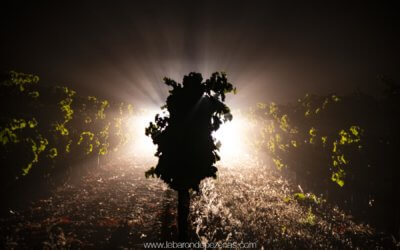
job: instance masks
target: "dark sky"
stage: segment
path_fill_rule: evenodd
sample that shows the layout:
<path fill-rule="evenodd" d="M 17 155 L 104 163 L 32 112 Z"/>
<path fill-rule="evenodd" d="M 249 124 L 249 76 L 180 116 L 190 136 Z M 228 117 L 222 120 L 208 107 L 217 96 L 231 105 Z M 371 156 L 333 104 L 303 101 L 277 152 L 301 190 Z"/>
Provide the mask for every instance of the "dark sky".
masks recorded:
<path fill-rule="evenodd" d="M 48 3 L 37 1 L 11 1 L 1 7 L 1 41 L 0 70 L 14 70 L 37 74 L 48 83 L 66 85 L 74 88 L 84 94 L 91 94 L 133 102 L 142 105 L 161 105 L 168 93 L 161 80 L 165 75 L 181 82 L 183 75 L 192 71 L 201 72 L 207 78 L 213 71 L 225 71 L 232 83 L 238 86 L 239 94 L 229 100 L 235 105 L 251 104 L 260 101 L 284 102 L 296 99 L 307 92 L 325 94 L 330 92 L 345 93 L 358 89 L 372 93 L 381 87 L 377 81 L 377 74 L 384 74 L 399 82 L 400 74 L 398 69 L 400 54 L 399 23 L 395 21 L 400 9 L 379 0 L 369 5 L 365 1 L 352 4 L 336 1 L 275 1 L 180 1 L 165 0 L 161 1 L 79 1 L 75 3 L 55 1 Z"/>

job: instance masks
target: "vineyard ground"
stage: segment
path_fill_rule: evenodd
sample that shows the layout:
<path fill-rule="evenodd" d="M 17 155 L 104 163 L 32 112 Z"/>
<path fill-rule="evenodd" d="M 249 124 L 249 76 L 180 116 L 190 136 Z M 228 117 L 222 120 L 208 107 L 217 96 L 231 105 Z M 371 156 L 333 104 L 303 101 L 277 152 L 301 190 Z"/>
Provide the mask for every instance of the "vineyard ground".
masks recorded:
<path fill-rule="evenodd" d="M 8 214 L 0 218 L 1 249 L 36 248 L 68 249 L 85 248 L 96 249 L 117 248 L 143 249 L 143 244 L 147 242 L 177 241 L 176 212 L 177 195 L 158 179 L 146 179 L 143 172 L 151 166 L 150 162 L 133 158 L 117 159 L 111 163 L 93 167 L 82 176 L 78 175 L 54 189 L 49 195 L 36 200 L 24 209 L 9 209 Z M 379 233 L 367 225 L 354 222 L 350 214 L 346 214 L 334 205 L 311 199 L 305 194 L 306 198 L 296 199 L 294 194 L 300 192 L 298 187 L 285 180 L 274 170 L 262 163 L 254 161 L 248 162 L 238 161 L 220 165 L 218 178 L 203 181 L 200 194 L 192 194 L 190 222 L 192 241 L 211 242 L 255 242 L 258 248 L 274 249 L 291 248 L 325 249 L 330 248 L 394 248 L 395 244 L 391 237 Z"/>

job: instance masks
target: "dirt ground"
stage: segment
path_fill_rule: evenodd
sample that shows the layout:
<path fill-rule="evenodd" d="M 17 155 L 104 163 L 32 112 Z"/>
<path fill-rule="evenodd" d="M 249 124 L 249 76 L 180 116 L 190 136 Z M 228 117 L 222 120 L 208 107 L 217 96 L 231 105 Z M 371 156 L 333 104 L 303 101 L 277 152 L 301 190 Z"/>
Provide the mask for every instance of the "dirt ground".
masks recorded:
<path fill-rule="evenodd" d="M 93 168 L 84 176 L 70 180 L 51 192 L 49 197 L 32 202 L 28 209 L 18 210 L 10 208 L 8 216 L 0 218 L 1 228 L 1 248 L 10 249 L 145 249 L 144 243 L 173 241 L 177 241 L 176 212 L 177 194 L 158 179 L 146 179 L 143 172 L 150 167 L 148 162 L 127 158 Z M 192 194 L 190 222 L 192 242 L 213 243 L 234 242 L 255 243 L 257 249 L 305 248 L 309 249 L 346 248 L 361 248 L 376 249 L 395 248 L 395 242 L 389 237 L 374 231 L 370 226 L 353 222 L 351 215 L 345 214 L 337 207 L 326 202 L 320 197 L 301 192 L 297 186 L 293 185 L 281 177 L 277 171 L 260 162 L 253 161 L 245 164 L 238 162 L 220 166 L 217 180 L 209 179 L 202 182 L 200 194 Z"/>

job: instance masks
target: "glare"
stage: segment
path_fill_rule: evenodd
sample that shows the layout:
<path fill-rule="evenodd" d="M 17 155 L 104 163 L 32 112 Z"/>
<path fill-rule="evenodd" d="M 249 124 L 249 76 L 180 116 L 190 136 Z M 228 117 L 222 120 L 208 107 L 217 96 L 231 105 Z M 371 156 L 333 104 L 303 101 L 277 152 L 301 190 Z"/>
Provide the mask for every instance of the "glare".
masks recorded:
<path fill-rule="evenodd" d="M 134 156 L 139 158 L 148 159 L 155 158 L 154 153 L 155 155 L 157 147 L 153 143 L 151 138 L 145 135 L 145 128 L 148 127 L 150 122 L 153 121 L 155 116 L 158 112 L 157 110 L 141 110 L 136 114 L 129 118 L 129 132 L 132 139 L 128 147 L 128 152 Z"/>
<path fill-rule="evenodd" d="M 248 134 L 251 133 L 251 127 L 249 121 L 237 111 L 238 112 L 233 112 L 233 120 L 223 123 L 219 129 L 213 134 L 215 139 L 221 143 L 219 154 L 221 157 L 221 162 L 225 163 L 233 161 L 240 161 L 248 157 L 249 157 L 249 153 Z"/>
<path fill-rule="evenodd" d="M 249 151 L 251 148 L 248 141 L 251 133 L 251 123 L 238 111 L 233 113 L 233 120 L 223 123 L 217 131 L 212 134 L 215 140 L 221 143 L 221 147 L 219 149 L 219 154 L 221 157 L 219 164 L 230 165 L 234 162 L 241 163 L 245 160 L 247 161 L 251 152 Z M 156 114 L 161 112 L 159 110 L 142 110 L 129 118 L 129 130 L 128 132 L 131 138 L 130 142 L 127 148 L 127 153 L 134 157 L 153 161 L 157 162 L 157 158 L 154 155 L 157 149 L 156 145 L 154 145 L 151 138 L 145 135 L 145 128 L 148 127 L 149 123 L 153 121 Z"/>

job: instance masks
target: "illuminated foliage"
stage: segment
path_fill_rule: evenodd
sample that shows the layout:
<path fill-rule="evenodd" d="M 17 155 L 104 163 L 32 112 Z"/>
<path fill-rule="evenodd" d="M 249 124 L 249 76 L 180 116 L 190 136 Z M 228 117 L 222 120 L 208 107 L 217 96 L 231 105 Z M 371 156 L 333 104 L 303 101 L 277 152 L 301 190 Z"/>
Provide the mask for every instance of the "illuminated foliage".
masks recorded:
<path fill-rule="evenodd" d="M 67 123 L 71 120 L 72 120 L 74 112 L 72 108 L 71 109 L 71 105 L 73 101 L 73 97 L 76 93 L 76 92 L 66 87 L 61 88 L 63 92 L 67 97 L 59 102 L 60 109 L 63 113 L 64 115 L 64 119 L 65 120 L 60 123 L 57 122 L 54 126 L 55 126 L 55 130 L 60 132 L 61 135 L 65 136 L 69 134 L 69 132 L 66 126 Z"/>
<path fill-rule="evenodd" d="M 45 150 L 47 145 L 48 145 L 48 140 L 44 138 L 40 135 L 38 135 L 36 139 L 36 141 L 30 138 L 27 139 L 27 142 L 30 142 L 32 145 L 32 150 L 34 157 L 32 161 L 25 167 L 21 170 L 23 171 L 22 175 L 27 175 L 31 169 L 33 165 L 39 161 L 39 155 Z"/>
<path fill-rule="evenodd" d="M 343 129 L 339 131 L 338 135 L 340 139 L 333 141 L 331 159 L 332 157 L 332 167 L 334 171 L 331 178 L 332 180 L 342 187 L 344 184 L 344 179 L 346 175 L 343 167 L 349 164 L 349 162 L 346 158 L 344 154 L 344 150 L 340 149 L 344 146 L 347 146 L 353 144 L 359 145 L 361 143 L 361 139 L 362 129 L 358 126 L 351 126 L 347 131 Z"/>
<path fill-rule="evenodd" d="M 68 153 L 71 152 L 71 148 L 72 140 L 69 140 L 67 145 L 66 146 L 65 150 L 67 154 Z"/>
<path fill-rule="evenodd" d="M 109 108 L 109 104 L 107 100 L 103 100 L 101 103 L 101 106 L 99 110 L 96 115 L 96 118 L 99 119 L 105 119 L 106 116 L 104 111 L 108 106 Z"/>
<path fill-rule="evenodd" d="M 100 157 L 105 157 L 110 150 L 116 151 L 131 140 L 132 136 L 126 133 L 128 125 L 128 116 L 133 114 L 134 110 L 132 105 L 116 102 L 111 111 L 111 103 L 107 100 L 102 100 L 92 96 L 84 98 L 77 95 L 75 91 L 67 87 L 45 87 L 38 84 L 39 78 L 38 76 L 11 71 L 7 79 L 0 83 L 2 90 L 1 96 L 5 104 L 16 107 L 14 114 L 4 109 L 0 122 L 0 149 L 2 153 L 3 166 L 7 165 L 7 174 L 2 174 L 2 180 L 12 181 L 17 179 L 21 175 L 27 175 L 33 170 L 48 174 L 52 169 L 53 164 L 60 165 L 67 165 L 69 161 L 82 159 L 94 153 Z M 15 167 L 14 171 L 8 165 Z M 34 168 L 39 164 L 41 168 Z M 53 171 L 62 169 L 58 167 Z"/>
<path fill-rule="evenodd" d="M 10 74 L 10 78 L 9 80 L 4 82 L 3 84 L 11 86 L 16 86 L 19 90 L 19 91 L 23 92 L 29 84 L 30 85 L 35 84 L 39 82 L 39 77 L 31 74 L 19 73 L 20 72 L 11 71 Z"/>
<path fill-rule="evenodd" d="M 322 136 L 321 139 L 321 140 L 322 141 L 324 148 L 328 139 L 328 137 L 326 136 Z"/>
<path fill-rule="evenodd" d="M 309 135 L 311 136 L 309 140 L 309 143 L 314 144 L 315 142 L 316 133 L 316 129 L 313 127 L 311 127 L 309 131 Z"/>
<path fill-rule="evenodd" d="M 344 181 L 345 173 L 343 169 L 339 169 L 339 171 L 333 173 L 331 178 L 333 182 L 337 183 L 340 187 L 343 187 L 344 185 Z"/>
<path fill-rule="evenodd" d="M 360 126 L 352 125 L 347 129 L 341 128 L 337 131 L 330 131 L 321 125 L 321 117 L 342 102 L 343 99 L 334 94 L 326 97 L 320 97 L 308 94 L 305 97 L 298 100 L 297 105 L 288 107 L 278 105 L 274 103 L 266 104 L 262 103 L 258 103 L 256 109 L 252 111 L 252 115 L 262 121 L 260 127 L 261 136 L 255 137 L 257 148 L 261 151 L 266 150 L 270 156 L 273 164 L 279 169 L 289 168 L 293 168 L 293 157 L 301 158 L 303 154 L 308 151 L 319 152 L 321 156 L 324 155 L 323 159 L 331 159 L 331 161 L 323 162 L 319 167 L 330 171 L 330 179 L 341 187 L 345 184 L 346 171 L 344 167 L 351 164 L 348 154 L 350 153 L 348 149 L 351 146 L 354 150 L 362 148 L 361 143 L 362 130 Z M 331 146 L 330 151 L 327 149 Z M 346 147 L 346 150 L 341 148 Z"/>
<path fill-rule="evenodd" d="M 280 170 L 284 167 L 286 167 L 286 165 L 282 163 L 282 160 L 278 158 L 272 158 L 272 160 L 278 169 Z"/>
<path fill-rule="evenodd" d="M 27 128 L 35 128 L 38 124 L 35 118 L 31 120 L 26 121 L 23 119 L 12 119 L 10 123 L 4 128 L 0 128 L 0 142 L 4 145 L 5 145 L 10 142 L 15 143 L 19 142 L 17 134 L 17 130 L 21 130 Z"/>
<path fill-rule="evenodd" d="M 17 136 L 12 130 L 8 128 L 5 128 L 0 131 L 0 140 L 3 145 L 5 145 L 10 142 L 14 143 L 18 142 Z"/>
<path fill-rule="evenodd" d="M 29 92 L 29 95 L 34 98 L 38 98 L 39 96 L 39 92 L 37 91 L 36 91 Z"/>
<path fill-rule="evenodd" d="M 49 156 L 51 158 L 55 158 L 58 154 L 58 152 L 56 148 L 51 148 L 49 151 L 48 157 Z"/>

